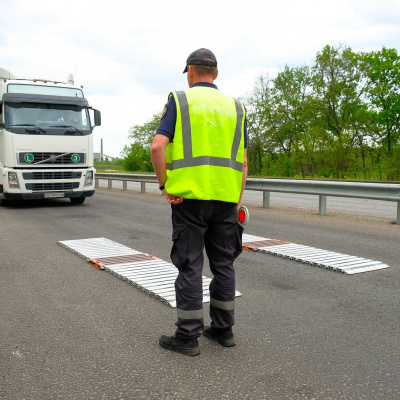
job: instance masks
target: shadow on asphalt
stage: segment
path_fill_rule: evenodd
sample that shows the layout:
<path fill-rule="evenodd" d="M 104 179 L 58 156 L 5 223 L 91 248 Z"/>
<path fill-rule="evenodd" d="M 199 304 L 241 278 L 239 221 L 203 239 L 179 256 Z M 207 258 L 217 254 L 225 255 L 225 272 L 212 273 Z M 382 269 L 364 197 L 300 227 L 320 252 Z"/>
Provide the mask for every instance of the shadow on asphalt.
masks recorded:
<path fill-rule="evenodd" d="M 68 198 L 64 199 L 50 199 L 28 200 L 1 200 L 0 206 L 3 208 L 18 209 L 46 208 L 63 207 L 72 207 L 81 206 L 85 204 L 75 204 L 71 202 Z"/>

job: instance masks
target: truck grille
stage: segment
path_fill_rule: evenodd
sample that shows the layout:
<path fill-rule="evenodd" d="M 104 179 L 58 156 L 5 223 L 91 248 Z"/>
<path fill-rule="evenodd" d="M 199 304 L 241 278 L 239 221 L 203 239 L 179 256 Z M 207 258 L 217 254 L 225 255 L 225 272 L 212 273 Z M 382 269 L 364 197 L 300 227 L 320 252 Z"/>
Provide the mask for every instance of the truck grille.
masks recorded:
<path fill-rule="evenodd" d="M 46 172 L 36 172 L 24 173 L 22 174 L 25 181 L 26 180 L 53 180 L 60 179 L 58 180 L 73 179 L 80 179 L 82 174 L 81 172 L 67 171 L 58 171 L 50 172 L 44 171 Z"/>
<path fill-rule="evenodd" d="M 18 163 L 25 165 L 34 165 L 40 162 L 39 166 L 40 165 L 72 165 L 80 165 L 85 164 L 85 153 L 71 153 L 63 154 L 65 153 L 47 152 L 19 152 L 18 155 Z"/>
<path fill-rule="evenodd" d="M 60 183 L 29 183 L 25 184 L 25 186 L 27 190 L 38 191 L 62 191 L 75 189 L 79 188 L 79 182 L 64 182 Z"/>

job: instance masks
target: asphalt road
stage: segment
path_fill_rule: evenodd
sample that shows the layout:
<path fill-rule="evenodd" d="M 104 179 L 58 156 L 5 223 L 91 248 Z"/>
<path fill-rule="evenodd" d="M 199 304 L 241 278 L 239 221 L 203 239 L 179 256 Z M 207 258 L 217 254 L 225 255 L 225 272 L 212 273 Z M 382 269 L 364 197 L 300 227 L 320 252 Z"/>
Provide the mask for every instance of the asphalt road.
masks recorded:
<path fill-rule="evenodd" d="M 389 269 L 354 275 L 346 275 L 260 253 L 245 251 L 236 262 L 237 288 L 244 295 L 236 300 L 235 348 L 225 348 L 200 337 L 201 354 L 196 358 L 166 351 L 157 345 L 160 334 L 173 334 L 176 311 L 111 274 L 92 267 L 83 259 L 59 245 L 58 241 L 85 238 L 104 237 L 169 261 L 171 235 L 169 206 L 158 193 L 121 192 L 101 189 L 81 206 L 72 206 L 68 200 L 24 203 L 0 208 L 0 399 L 203 399 L 400 399 L 400 355 L 399 317 L 400 302 L 399 247 L 400 227 L 379 216 L 352 216 L 340 211 L 318 217 L 316 209 L 295 209 L 282 205 L 266 210 L 249 202 L 251 216 L 246 233 L 378 260 L 390 265 Z M 206 264 L 203 275 L 212 277 Z"/>

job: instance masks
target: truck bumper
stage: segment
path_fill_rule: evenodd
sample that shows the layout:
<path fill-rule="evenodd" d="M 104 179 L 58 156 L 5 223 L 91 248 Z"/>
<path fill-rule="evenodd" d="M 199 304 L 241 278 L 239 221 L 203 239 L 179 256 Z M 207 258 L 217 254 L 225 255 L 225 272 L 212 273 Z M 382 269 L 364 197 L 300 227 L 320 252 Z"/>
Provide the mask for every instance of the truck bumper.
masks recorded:
<path fill-rule="evenodd" d="M 58 192 L 42 193 L 38 192 L 30 193 L 0 193 L 0 199 L 11 200 L 32 200 L 36 199 L 57 198 L 73 198 L 88 197 L 93 196 L 96 190 L 89 190 L 85 191 L 76 191 Z"/>

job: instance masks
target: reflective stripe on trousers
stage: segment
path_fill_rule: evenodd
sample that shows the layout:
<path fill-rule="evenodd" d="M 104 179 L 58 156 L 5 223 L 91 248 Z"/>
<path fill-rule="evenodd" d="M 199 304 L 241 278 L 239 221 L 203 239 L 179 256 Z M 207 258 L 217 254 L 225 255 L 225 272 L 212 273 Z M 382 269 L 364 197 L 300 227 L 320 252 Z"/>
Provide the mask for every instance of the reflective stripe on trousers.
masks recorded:
<path fill-rule="evenodd" d="M 234 301 L 224 301 L 218 300 L 211 298 L 211 300 L 210 301 L 212 306 L 219 309 L 228 311 L 233 310 L 235 305 Z"/>
<path fill-rule="evenodd" d="M 203 309 L 195 310 L 183 310 L 178 308 L 177 310 L 177 314 L 178 318 L 189 320 L 192 319 L 202 319 L 203 317 Z"/>

